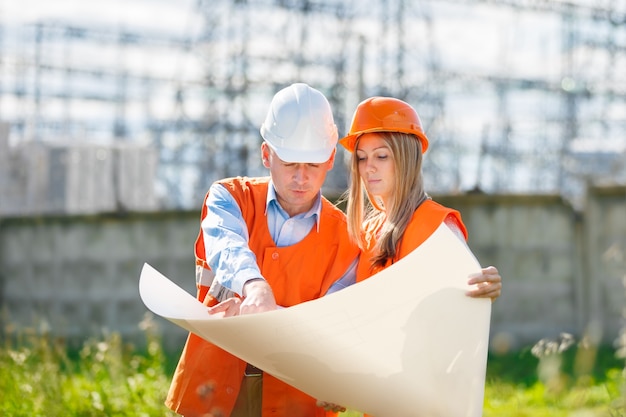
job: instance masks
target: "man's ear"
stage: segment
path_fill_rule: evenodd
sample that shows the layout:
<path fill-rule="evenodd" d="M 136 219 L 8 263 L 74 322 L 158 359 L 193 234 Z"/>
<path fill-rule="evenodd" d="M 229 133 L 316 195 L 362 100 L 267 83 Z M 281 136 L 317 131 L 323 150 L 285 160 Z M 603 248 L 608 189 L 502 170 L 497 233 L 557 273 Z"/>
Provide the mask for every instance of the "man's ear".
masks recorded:
<path fill-rule="evenodd" d="M 264 167 L 269 169 L 270 167 L 270 151 L 269 147 L 266 142 L 263 142 L 261 146 L 262 162 Z"/>
<path fill-rule="evenodd" d="M 327 160 L 328 166 L 328 171 L 329 171 L 333 168 L 335 160 L 337 150 L 335 148 L 332 153 L 328 161 Z"/>

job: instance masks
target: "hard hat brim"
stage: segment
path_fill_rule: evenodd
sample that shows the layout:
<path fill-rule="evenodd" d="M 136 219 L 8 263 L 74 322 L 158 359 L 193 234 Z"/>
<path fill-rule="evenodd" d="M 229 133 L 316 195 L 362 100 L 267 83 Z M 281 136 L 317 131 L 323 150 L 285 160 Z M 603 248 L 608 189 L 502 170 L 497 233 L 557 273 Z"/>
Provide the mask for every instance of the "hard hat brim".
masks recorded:
<path fill-rule="evenodd" d="M 367 133 L 384 132 L 397 132 L 410 134 L 414 135 L 418 137 L 421 143 L 422 149 L 422 153 L 425 153 L 428 148 L 429 144 L 428 138 L 422 133 L 414 130 L 397 128 L 398 129 L 380 128 L 373 128 L 354 133 L 346 136 L 340 139 L 339 142 L 342 146 L 350 152 L 353 153 L 356 145 L 356 140 L 362 135 Z"/>
<path fill-rule="evenodd" d="M 265 142 L 276 154 L 282 161 L 290 163 L 310 163 L 319 164 L 327 162 L 331 158 L 334 147 L 326 149 L 316 150 L 297 150 L 282 148 L 278 148 L 273 145 L 266 139 Z"/>

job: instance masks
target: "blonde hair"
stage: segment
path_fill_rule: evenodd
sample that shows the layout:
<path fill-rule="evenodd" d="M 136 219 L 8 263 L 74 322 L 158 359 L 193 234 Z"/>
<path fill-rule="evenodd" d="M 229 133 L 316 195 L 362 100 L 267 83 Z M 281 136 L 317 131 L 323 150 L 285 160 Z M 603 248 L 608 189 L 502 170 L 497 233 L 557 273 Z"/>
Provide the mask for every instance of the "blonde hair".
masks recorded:
<path fill-rule="evenodd" d="M 396 132 L 378 132 L 390 150 L 394 165 L 394 192 L 388 207 L 383 207 L 382 202 L 367 192 L 361 180 L 358 169 L 358 159 L 355 152 L 361 138 L 357 139 L 350 166 L 350 186 L 346 193 L 347 197 L 347 213 L 348 231 L 352 239 L 357 242 L 361 250 L 365 247 L 363 223 L 381 216 L 386 216 L 375 247 L 377 253 L 371 260 L 371 268 L 384 266 L 389 259 L 394 259 L 403 235 L 413 214 L 422 202 L 429 198 L 424 189 L 422 171 L 422 149 L 420 141 L 415 135 Z"/>

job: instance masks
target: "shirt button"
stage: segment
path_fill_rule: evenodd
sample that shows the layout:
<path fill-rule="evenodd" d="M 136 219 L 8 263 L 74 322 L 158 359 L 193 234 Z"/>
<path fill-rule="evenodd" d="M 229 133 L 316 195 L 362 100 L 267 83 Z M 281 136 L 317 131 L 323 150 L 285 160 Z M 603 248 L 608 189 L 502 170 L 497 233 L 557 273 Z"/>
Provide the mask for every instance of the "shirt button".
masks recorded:
<path fill-rule="evenodd" d="M 278 252 L 274 252 L 273 254 L 272 252 L 272 259 L 274 260 L 278 260 L 279 256 Z"/>

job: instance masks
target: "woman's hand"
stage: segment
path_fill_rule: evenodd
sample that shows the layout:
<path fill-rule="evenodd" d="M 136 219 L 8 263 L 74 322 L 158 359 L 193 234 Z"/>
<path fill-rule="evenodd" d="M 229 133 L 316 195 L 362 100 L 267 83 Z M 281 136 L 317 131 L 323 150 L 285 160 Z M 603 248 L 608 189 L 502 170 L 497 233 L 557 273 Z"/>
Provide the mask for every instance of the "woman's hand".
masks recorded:
<path fill-rule="evenodd" d="M 469 276 L 468 284 L 476 287 L 465 294 L 475 298 L 490 298 L 493 302 L 501 295 L 502 285 L 502 279 L 496 267 L 492 266 L 481 269 L 481 273 L 474 274 Z"/>

